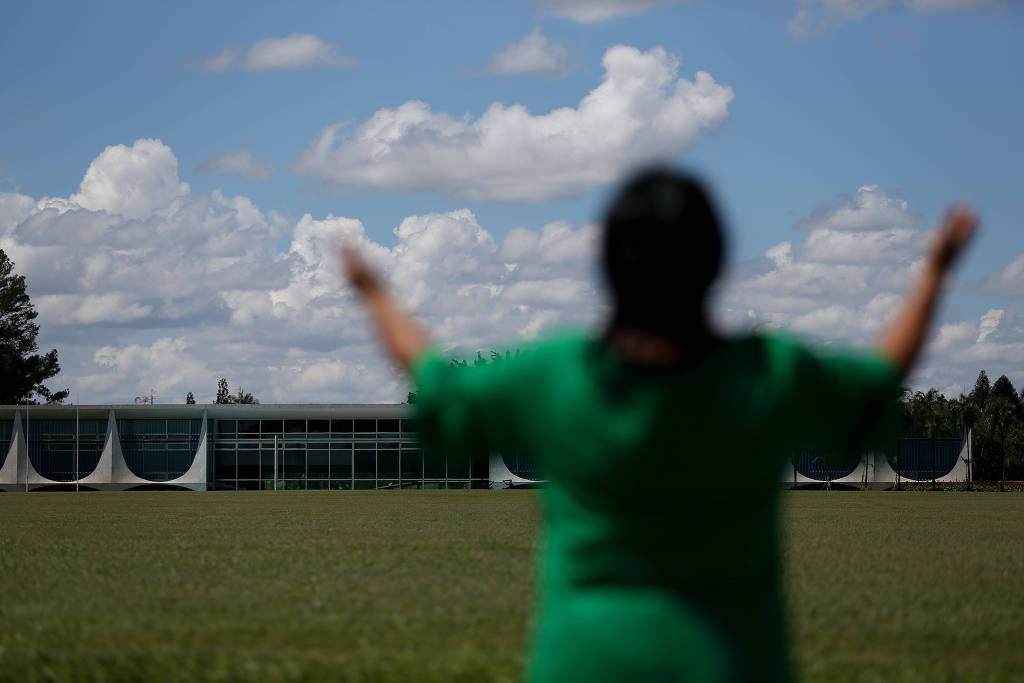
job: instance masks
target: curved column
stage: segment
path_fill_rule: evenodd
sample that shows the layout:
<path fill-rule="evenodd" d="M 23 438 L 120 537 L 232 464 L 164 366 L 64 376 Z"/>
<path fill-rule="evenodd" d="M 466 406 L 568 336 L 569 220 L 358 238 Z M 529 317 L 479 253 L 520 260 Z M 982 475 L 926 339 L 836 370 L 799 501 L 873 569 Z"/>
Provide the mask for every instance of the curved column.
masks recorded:
<path fill-rule="evenodd" d="M 109 485 L 112 481 L 113 462 L 115 450 L 120 455 L 120 445 L 118 437 L 114 410 L 110 410 L 108 414 L 108 424 L 103 448 L 96 466 L 89 474 L 78 479 L 77 483 L 94 486 L 101 485 Z"/>
<path fill-rule="evenodd" d="M 123 454 L 120 443 L 119 433 L 112 410 L 108 423 L 107 442 L 103 448 L 106 454 L 108 443 L 110 447 L 111 465 L 111 483 L 126 485 L 141 485 L 148 484 L 153 482 L 137 475 L 128 466 Z"/>
<path fill-rule="evenodd" d="M 951 470 L 941 477 L 937 477 L 936 481 L 951 483 L 961 483 L 967 481 L 969 470 L 968 464 L 969 446 L 971 442 L 972 434 L 969 428 L 963 442 L 955 464 Z"/>
<path fill-rule="evenodd" d="M 207 459 L 208 423 L 206 409 L 203 412 L 199 442 L 190 467 L 184 474 L 179 477 L 161 483 L 166 484 L 184 486 L 198 490 L 205 490 L 207 479 Z"/>
<path fill-rule="evenodd" d="M 21 422 L 20 412 L 15 412 L 11 439 L 0 472 L 0 486 L 7 485 L 16 485 L 19 481 L 19 465 L 25 450 L 25 440 Z"/>
<path fill-rule="evenodd" d="M 944 474 L 936 477 L 935 482 L 952 483 L 961 483 L 966 481 L 969 473 L 968 458 L 969 447 L 972 437 L 970 428 L 966 434 L 956 461 L 952 468 Z M 873 483 L 895 485 L 898 477 L 883 453 L 876 453 Z M 932 479 L 915 479 L 900 475 L 899 479 L 900 483 L 930 483 Z"/>
<path fill-rule="evenodd" d="M 503 484 L 502 488 L 508 488 L 513 487 L 518 484 L 536 484 L 543 483 L 543 480 L 529 480 L 514 474 L 509 469 L 500 452 L 494 451 L 490 452 L 489 467 L 489 480 L 493 483 Z"/>
<path fill-rule="evenodd" d="M 860 460 L 854 470 L 850 473 L 842 477 L 831 480 L 831 484 L 860 485 L 865 485 L 865 474 L 867 470 L 867 454 L 861 456 Z"/>

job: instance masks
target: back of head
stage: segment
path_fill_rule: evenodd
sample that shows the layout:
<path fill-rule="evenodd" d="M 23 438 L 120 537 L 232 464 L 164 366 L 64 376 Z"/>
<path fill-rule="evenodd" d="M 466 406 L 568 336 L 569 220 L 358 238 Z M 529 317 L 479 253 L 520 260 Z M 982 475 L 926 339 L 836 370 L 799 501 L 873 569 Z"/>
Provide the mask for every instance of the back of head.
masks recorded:
<path fill-rule="evenodd" d="M 603 260 L 605 274 L 613 294 L 615 307 L 615 324 L 622 324 L 681 339 L 694 332 L 694 325 L 704 325 L 703 309 L 706 292 L 719 271 L 724 257 L 724 240 L 716 214 L 707 193 L 695 179 L 673 171 L 657 169 L 643 172 L 626 184 L 610 207 L 606 221 Z"/>

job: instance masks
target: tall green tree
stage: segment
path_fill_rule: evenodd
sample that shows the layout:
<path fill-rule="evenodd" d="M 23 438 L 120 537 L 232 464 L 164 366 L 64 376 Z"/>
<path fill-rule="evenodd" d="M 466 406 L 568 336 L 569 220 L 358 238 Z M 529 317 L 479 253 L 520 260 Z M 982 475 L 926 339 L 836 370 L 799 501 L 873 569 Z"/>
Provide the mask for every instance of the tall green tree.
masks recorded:
<path fill-rule="evenodd" d="M 979 406 L 983 406 L 989 397 L 991 390 L 989 379 L 985 370 L 983 368 L 979 373 L 973 390 L 970 395 Z"/>
<path fill-rule="evenodd" d="M 1007 454 L 1008 438 L 1012 433 L 1018 412 L 1018 406 L 1002 395 L 995 395 L 995 387 L 993 387 L 993 394 L 986 403 L 986 411 L 991 421 L 991 428 L 994 439 L 1000 450 L 999 471 L 1000 491 L 1004 490 L 1004 484 L 1006 480 Z"/>
<path fill-rule="evenodd" d="M 214 404 L 228 404 L 232 403 L 232 397 L 228 388 L 228 384 L 226 378 L 220 378 L 218 381 L 218 386 Z"/>
<path fill-rule="evenodd" d="M 35 353 L 38 349 L 36 338 L 40 328 L 34 321 L 38 315 L 27 294 L 24 276 L 14 273 L 14 264 L 0 248 L 0 404 L 15 404 L 60 403 L 70 394 L 68 389 L 54 392 L 43 383 L 60 372 L 57 350 L 52 350 L 42 355 Z"/>
<path fill-rule="evenodd" d="M 194 397 L 193 392 L 189 391 L 187 394 L 185 402 L 186 405 L 194 405 L 196 402 Z"/>
<path fill-rule="evenodd" d="M 990 398 L 994 398 L 998 397 L 1003 398 L 1013 405 L 1019 404 L 1020 399 L 1012 383 L 1006 375 L 1001 375 L 993 384 L 991 389 Z"/>

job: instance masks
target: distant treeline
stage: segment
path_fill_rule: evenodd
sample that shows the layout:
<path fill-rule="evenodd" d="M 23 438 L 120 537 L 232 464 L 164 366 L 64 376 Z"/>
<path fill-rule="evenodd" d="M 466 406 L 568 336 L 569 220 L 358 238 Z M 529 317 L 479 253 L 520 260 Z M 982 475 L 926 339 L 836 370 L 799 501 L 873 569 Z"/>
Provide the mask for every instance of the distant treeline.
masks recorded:
<path fill-rule="evenodd" d="M 901 400 L 905 436 L 919 436 L 935 438 L 948 438 L 970 429 L 972 434 L 973 479 L 978 480 L 1024 480 L 1024 406 L 1019 395 L 1008 378 L 1003 374 L 992 384 L 983 369 L 979 374 L 973 389 L 969 394 L 948 399 L 935 389 L 913 392 L 906 390 Z"/>

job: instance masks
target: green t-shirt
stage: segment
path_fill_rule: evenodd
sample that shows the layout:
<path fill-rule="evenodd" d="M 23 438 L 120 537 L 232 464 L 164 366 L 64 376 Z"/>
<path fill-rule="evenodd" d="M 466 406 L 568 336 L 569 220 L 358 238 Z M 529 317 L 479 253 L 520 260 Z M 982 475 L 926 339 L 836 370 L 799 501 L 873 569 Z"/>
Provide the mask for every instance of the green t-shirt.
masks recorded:
<path fill-rule="evenodd" d="M 534 681 L 786 681 L 788 655 L 780 590 L 776 504 L 786 455 L 808 444 L 856 458 L 895 413 L 899 376 L 879 356 L 819 355 L 782 336 L 736 338 L 723 343 L 693 365 L 656 369 L 626 364 L 599 342 L 577 333 L 541 342 L 513 361 L 457 370 L 433 352 L 422 355 L 413 368 L 424 444 L 454 456 L 522 448 L 542 466 L 546 478 L 538 611 L 527 678 Z"/>

